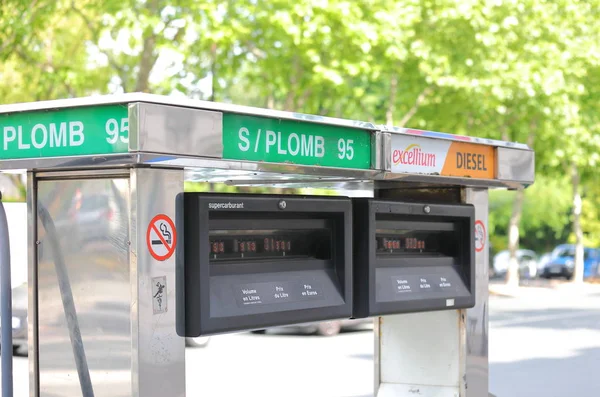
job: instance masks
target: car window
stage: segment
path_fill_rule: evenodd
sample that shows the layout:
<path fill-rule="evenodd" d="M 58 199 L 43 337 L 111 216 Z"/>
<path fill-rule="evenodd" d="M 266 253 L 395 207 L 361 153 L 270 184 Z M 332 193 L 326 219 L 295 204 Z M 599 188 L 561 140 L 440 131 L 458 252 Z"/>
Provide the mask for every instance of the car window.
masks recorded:
<path fill-rule="evenodd" d="M 522 256 L 522 260 L 525 261 L 531 261 L 535 259 L 535 257 L 530 254 L 523 254 Z"/>
<path fill-rule="evenodd" d="M 565 258 L 565 257 L 572 258 L 575 256 L 575 248 L 568 247 L 570 248 L 563 248 L 557 251 L 556 256 L 556 257 Z"/>
<path fill-rule="evenodd" d="M 558 251 L 557 250 L 556 256 L 562 258 L 574 258 L 575 256 L 575 247 L 570 247 L 568 248 L 564 248 Z M 595 250 L 587 249 L 585 250 L 584 251 L 584 260 L 588 260 L 590 258 L 595 258 L 596 254 L 594 251 Z"/>

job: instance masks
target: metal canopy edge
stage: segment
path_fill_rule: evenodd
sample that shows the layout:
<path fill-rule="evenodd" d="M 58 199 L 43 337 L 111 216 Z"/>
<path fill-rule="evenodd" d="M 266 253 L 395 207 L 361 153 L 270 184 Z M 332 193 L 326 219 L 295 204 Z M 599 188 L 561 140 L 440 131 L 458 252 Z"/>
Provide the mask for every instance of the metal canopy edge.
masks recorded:
<path fill-rule="evenodd" d="M 531 150 L 527 144 L 511 142 L 431 131 L 382 125 L 355 120 L 351 120 L 268 109 L 184 98 L 143 93 L 128 93 L 122 94 L 96 96 L 14 104 L 0 105 L 0 114 L 44 110 L 116 104 L 127 104 L 135 102 L 142 102 L 154 104 L 176 106 L 196 109 L 226 112 L 265 117 L 309 122 L 376 131 L 388 132 L 394 134 L 414 135 L 419 136 L 465 142 L 469 142 L 504 147 Z"/>
<path fill-rule="evenodd" d="M 217 111 L 283 119 L 309 122 L 370 130 L 379 130 L 378 126 L 372 123 L 291 112 L 214 102 L 144 93 L 127 93 L 123 94 L 95 96 L 25 103 L 0 105 L 0 114 L 45 110 L 118 104 L 128 104 L 136 102 L 183 107 L 195 109 Z"/>
<path fill-rule="evenodd" d="M 124 112 L 110 113 L 114 136 L 108 136 L 117 141 L 116 148 L 103 152 L 59 153 L 48 151 L 38 157 L 26 157 L 0 161 L 0 169 L 58 170 L 148 166 L 170 168 L 226 170 L 257 173 L 244 176 L 245 181 L 258 180 L 274 180 L 273 174 L 287 174 L 286 183 L 291 183 L 289 176 L 339 177 L 354 181 L 362 180 L 387 181 L 437 181 L 444 184 L 459 184 L 465 186 L 526 186 L 534 182 L 535 154 L 527 145 L 481 138 L 461 136 L 437 132 L 385 126 L 371 123 L 204 101 L 139 93 L 123 94 L 5 105 L 0 105 L 0 115 L 17 115 L 24 112 L 63 111 L 74 113 L 83 108 L 122 105 Z M 407 157 L 408 161 L 426 161 L 427 151 L 437 152 L 441 160 L 455 154 L 443 145 L 449 145 L 469 151 L 492 150 L 493 170 L 484 175 L 471 172 L 455 174 L 437 171 L 425 164 L 398 166 L 397 158 L 392 164 L 392 156 L 402 155 L 402 151 L 429 142 L 440 142 L 431 147 L 424 147 Z M 307 160 L 295 155 L 300 151 L 300 138 L 302 134 L 320 136 L 320 150 L 327 146 L 328 159 L 341 155 L 341 161 Z M 339 148 L 339 141 L 354 139 L 354 150 L 360 161 L 351 161 L 347 147 Z M 47 126 L 48 140 L 57 139 L 58 122 L 52 118 L 41 122 L 56 124 Z M 285 120 L 322 124 L 314 129 L 286 124 Z M 63 122 L 60 127 L 65 146 L 72 124 Z M 10 145 L 22 144 L 20 134 L 17 140 L 14 126 L 9 126 L 11 134 Z M 31 148 L 37 147 L 35 140 L 36 126 L 32 130 Z M 248 152 L 231 152 L 232 146 Z M 355 130 L 343 131 L 338 127 L 348 127 Z M 276 156 L 286 151 L 288 156 Z M 257 152 L 260 143 L 263 152 Z M 242 138 L 242 130 L 248 134 Z M 93 150 L 98 147 L 92 141 Z M 227 123 L 227 138 L 224 130 Z M 276 145 L 274 134 L 278 134 Z"/>

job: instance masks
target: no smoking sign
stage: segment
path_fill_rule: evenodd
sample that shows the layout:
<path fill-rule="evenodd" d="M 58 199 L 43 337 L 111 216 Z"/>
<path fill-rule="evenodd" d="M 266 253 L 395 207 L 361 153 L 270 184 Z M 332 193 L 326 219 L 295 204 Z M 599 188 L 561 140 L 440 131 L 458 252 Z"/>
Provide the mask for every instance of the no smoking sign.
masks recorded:
<path fill-rule="evenodd" d="M 476 252 L 482 252 L 485 246 L 486 241 L 487 237 L 485 226 L 482 221 L 478 220 L 475 223 L 475 248 Z"/>
<path fill-rule="evenodd" d="M 175 226 L 172 220 L 167 215 L 159 214 L 151 220 L 148 227 L 146 236 L 147 246 L 150 253 L 156 260 L 163 261 L 168 259 L 171 257 L 175 250 L 177 239 L 177 234 Z"/>

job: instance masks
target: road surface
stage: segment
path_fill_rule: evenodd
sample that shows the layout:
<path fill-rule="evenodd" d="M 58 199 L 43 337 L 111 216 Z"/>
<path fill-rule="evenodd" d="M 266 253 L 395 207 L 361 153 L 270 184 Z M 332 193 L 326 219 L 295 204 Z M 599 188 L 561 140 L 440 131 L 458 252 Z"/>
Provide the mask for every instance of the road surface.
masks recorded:
<path fill-rule="evenodd" d="M 586 293 L 575 293 L 571 288 L 551 290 L 541 289 L 536 293 L 517 298 L 491 297 L 490 302 L 490 352 L 490 391 L 498 397 L 596 397 L 600 396 L 600 289 Z"/>
<path fill-rule="evenodd" d="M 561 397 L 565 396 L 598 397 L 600 392 L 600 290 L 583 295 L 561 290 L 542 290 L 517 298 L 490 297 L 490 391 L 498 397 Z M 283 396 L 366 397 L 372 395 L 373 381 L 373 334 L 369 331 L 345 333 L 331 338 L 299 335 L 257 335 L 245 333 L 213 337 L 206 348 L 187 349 L 186 383 L 188 396 L 208 396 L 279 397 Z M 15 361 L 15 397 L 28 397 L 28 358 L 18 357 Z"/>

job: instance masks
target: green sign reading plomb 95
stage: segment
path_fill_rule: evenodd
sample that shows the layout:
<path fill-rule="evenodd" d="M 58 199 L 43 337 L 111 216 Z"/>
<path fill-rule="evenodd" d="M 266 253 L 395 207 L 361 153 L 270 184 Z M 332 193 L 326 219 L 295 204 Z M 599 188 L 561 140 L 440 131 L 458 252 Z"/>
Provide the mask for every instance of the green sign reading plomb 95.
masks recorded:
<path fill-rule="evenodd" d="M 0 160 L 33 158 L 127 153 L 129 145 L 129 130 L 127 105 L 107 105 L 101 106 L 0 114 Z"/>
<path fill-rule="evenodd" d="M 371 165 L 371 144 L 370 133 L 364 130 L 291 120 L 284 120 L 234 114 L 223 114 L 223 157 L 229 159 L 299 164 L 304 165 L 362 169 L 369 169 Z"/>

